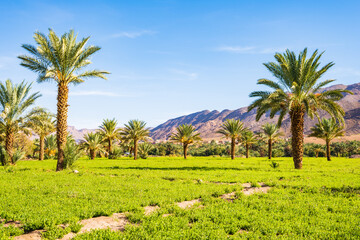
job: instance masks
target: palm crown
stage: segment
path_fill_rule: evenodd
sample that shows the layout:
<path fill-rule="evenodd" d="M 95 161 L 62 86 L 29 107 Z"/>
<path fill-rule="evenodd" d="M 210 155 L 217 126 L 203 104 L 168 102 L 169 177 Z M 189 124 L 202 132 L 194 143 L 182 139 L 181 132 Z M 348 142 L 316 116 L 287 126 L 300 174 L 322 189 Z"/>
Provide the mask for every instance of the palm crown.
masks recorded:
<path fill-rule="evenodd" d="M 102 125 L 98 127 L 100 128 L 99 133 L 103 140 L 104 142 L 105 140 L 108 144 L 108 148 L 109 158 L 112 153 L 112 142 L 119 138 L 120 129 L 117 128 L 117 121 L 114 119 L 105 119 L 102 124 Z"/>
<path fill-rule="evenodd" d="M 98 133 L 89 133 L 84 135 L 84 139 L 81 143 L 83 148 L 89 151 L 90 158 L 93 159 L 94 159 L 97 153 L 100 152 L 104 152 L 103 146 L 102 143 L 102 136 Z"/>
<path fill-rule="evenodd" d="M 228 119 L 224 121 L 220 128 L 220 129 L 216 132 L 222 134 L 226 138 L 230 138 L 231 140 L 231 150 L 230 154 L 232 159 L 236 158 L 235 157 L 235 151 L 236 139 L 242 138 L 241 137 L 241 135 L 245 128 L 244 129 L 243 123 L 239 120 L 232 119 Z"/>
<path fill-rule="evenodd" d="M 44 35 L 43 33 L 37 32 L 34 35 L 34 39 L 37 45 L 37 47 L 27 44 L 23 44 L 22 47 L 28 51 L 32 55 L 22 55 L 18 57 L 22 60 L 21 65 L 39 74 L 38 77 L 38 82 L 53 80 L 60 84 L 68 85 L 70 83 L 77 84 L 83 82 L 86 78 L 95 77 L 106 79 L 105 74 L 109 74 L 107 71 L 95 70 L 84 70 L 91 62 L 88 58 L 101 48 L 97 46 L 91 46 L 85 47 L 90 37 L 83 38 L 81 41 L 77 42 L 77 36 L 72 29 L 69 33 L 64 33 L 61 37 L 57 36 L 55 32 L 50 29 L 48 36 Z"/>

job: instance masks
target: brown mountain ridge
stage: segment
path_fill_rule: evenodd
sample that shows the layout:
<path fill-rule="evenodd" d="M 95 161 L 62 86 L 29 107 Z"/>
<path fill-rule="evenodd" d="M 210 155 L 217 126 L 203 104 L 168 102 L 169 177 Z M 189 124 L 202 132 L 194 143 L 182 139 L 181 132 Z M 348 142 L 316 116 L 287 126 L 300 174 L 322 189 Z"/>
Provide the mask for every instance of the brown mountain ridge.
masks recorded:
<path fill-rule="evenodd" d="M 268 114 L 264 115 L 257 123 L 255 119 L 256 109 L 255 109 L 247 113 L 247 107 L 243 107 L 235 110 L 224 110 L 220 112 L 216 110 L 212 111 L 206 110 L 194 113 L 169 120 L 151 130 L 151 137 L 155 140 L 164 141 L 168 138 L 178 125 L 183 124 L 192 124 L 200 133 L 203 140 L 220 139 L 220 135 L 215 133 L 219 128 L 223 121 L 233 118 L 236 119 L 240 119 L 246 127 L 253 131 L 259 131 L 262 125 L 267 122 L 276 123 L 277 121 L 277 117 L 270 119 Z M 339 101 L 339 104 L 345 109 L 346 136 L 355 135 L 360 134 L 360 83 L 349 85 L 334 85 L 323 89 L 323 91 L 333 89 L 344 89 L 352 91 L 355 95 L 345 94 L 344 98 Z M 288 115 L 284 120 L 282 126 L 282 130 L 288 138 L 290 135 L 290 121 Z M 306 117 L 305 124 L 305 135 L 309 134 L 310 128 L 318 121 Z M 326 114 L 322 113 L 320 117 L 326 117 Z"/>

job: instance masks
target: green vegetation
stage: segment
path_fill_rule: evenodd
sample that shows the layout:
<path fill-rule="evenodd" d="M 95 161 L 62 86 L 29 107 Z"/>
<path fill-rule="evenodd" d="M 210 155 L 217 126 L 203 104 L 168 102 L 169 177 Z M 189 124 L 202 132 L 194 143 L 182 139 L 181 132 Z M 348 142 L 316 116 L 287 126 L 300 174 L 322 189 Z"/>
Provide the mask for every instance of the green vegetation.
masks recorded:
<path fill-rule="evenodd" d="M 273 160 L 280 164 L 275 168 L 270 167 L 271 162 L 265 158 L 234 159 L 215 157 L 190 158 L 186 160 L 179 158 L 156 157 L 145 160 L 132 161 L 128 158 L 117 160 L 98 159 L 92 160 L 81 159 L 77 161 L 78 174 L 68 171 L 54 172 L 55 160 L 34 161 L 20 161 L 16 166 L 0 167 L 1 195 L 0 216 L 7 220 L 18 220 L 24 223 L 24 232 L 36 229 L 48 229 L 46 236 L 50 239 L 61 236 L 71 229 L 64 231 L 55 226 L 64 223 L 70 223 L 75 232 L 79 227 L 73 226 L 78 220 L 120 212 L 128 212 L 127 216 L 131 223 L 126 228 L 124 232 L 112 232 L 108 230 L 99 230 L 78 235 L 76 239 L 224 239 L 248 238 L 253 239 L 272 239 L 276 238 L 289 239 L 356 239 L 360 237 L 359 223 L 360 203 L 360 163 L 358 159 L 335 158 L 330 163 L 324 158 L 304 158 L 304 171 L 293 170 L 291 158 L 277 158 Z M 218 184 L 218 182 L 227 183 L 256 183 L 263 182 L 272 188 L 267 194 L 257 194 L 246 196 L 241 194 L 242 185 Z M 180 209 L 174 203 L 200 198 L 202 207 L 195 206 L 186 210 Z M 23 232 L 18 229 L 0 227 L 0 238 L 5 240 L 8 235 L 18 235 Z M 237 192 L 238 198 L 232 202 L 218 198 L 222 193 Z M 148 216 L 144 215 L 144 206 L 155 205 L 161 207 L 158 211 Z M 162 214 L 171 214 L 164 218 Z"/>
<path fill-rule="evenodd" d="M 241 139 L 241 135 L 244 130 L 244 128 L 243 123 L 239 120 L 232 119 L 228 119 L 224 121 L 217 133 L 221 134 L 226 138 L 230 139 L 231 141 L 231 150 L 230 154 L 232 159 L 236 158 L 235 157 L 235 150 L 236 142 L 240 137 Z"/>
<path fill-rule="evenodd" d="M 320 68 L 320 59 L 323 53 L 318 54 L 317 50 L 307 59 L 307 49 L 305 48 L 298 56 L 292 51 L 288 50 L 284 53 L 275 53 L 276 62 L 264 63 L 265 67 L 278 79 L 278 83 L 268 79 L 259 79 L 257 83 L 272 88 L 274 92 L 266 91 L 256 91 L 250 94 L 250 97 L 258 97 L 249 107 L 248 111 L 257 108 L 256 120 L 258 121 L 266 112 L 270 112 L 271 119 L 279 112 L 278 125 L 280 127 L 285 115 L 289 114 L 291 123 L 292 145 L 294 165 L 297 170 L 302 168 L 304 133 L 304 125 L 305 113 L 311 118 L 315 116 L 319 118 L 318 110 L 324 110 L 340 122 L 343 122 L 344 111 L 337 101 L 343 98 L 343 93 L 352 93 L 346 90 L 337 89 L 321 92 L 319 90 L 335 80 L 326 80 L 319 82 L 320 78 L 335 64 L 331 62 Z"/>
<path fill-rule="evenodd" d="M 262 126 L 262 130 L 261 137 L 267 142 L 268 146 L 268 159 L 271 159 L 272 157 L 272 149 L 273 143 L 275 143 L 279 138 L 282 134 L 280 131 L 280 129 L 274 124 L 267 123 Z"/>

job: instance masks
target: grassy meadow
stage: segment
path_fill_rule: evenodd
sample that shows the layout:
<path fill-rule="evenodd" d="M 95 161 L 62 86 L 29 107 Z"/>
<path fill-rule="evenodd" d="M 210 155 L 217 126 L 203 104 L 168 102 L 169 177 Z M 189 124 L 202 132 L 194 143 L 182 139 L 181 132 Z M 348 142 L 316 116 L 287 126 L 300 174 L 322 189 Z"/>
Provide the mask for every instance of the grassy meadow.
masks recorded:
<path fill-rule="evenodd" d="M 55 172 L 56 160 L 32 161 L 20 161 L 16 166 L 0 167 L 0 217 L 8 221 L 15 220 L 24 224 L 23 228 L 7 227 L 0 225 L 0 239 L 5 239 L 38 229 L 47 229 L 43 237 L 49 239 L 59 238 L 70 231 L 77 232 L 79 220 L 100 216 L 107 216 L 113 213 L 125 213 L 132 224 L 128 224 L 123 232 L 113 232 L 109 230 L 98 230 L 77 235 L 76 239 L 243 239 L 360 239 L 360 159 L 334 158 L 330 163 L 324 158 L 304 158 L 304 167 L 301 171 L 293 169 L 293 162 L 291 158 L 274 158 L 279 164 L 278 168 L 269 167 L 271 162 L 264 158 L 234 159 L 215 157 L 191 157 L 187 160 L 174 157 L 151 157 L 145 160 L 134 160 L 127 158 L 116 160 L 101 159 L 89 160 L 83 158 L 76 162 L 77 174 L 70 170 Z M 261 181 L 272 188 L 268 193 L 259 193 L 247 196 L 241 193 L 242 188 L 241 183 L 251 182 L 255 186 Z M 200 198 L 202 202 L 189 209 L 181 209 L 174 203 Z M 220 195 L 237 191 L 237 199 L 232 202 L 220 199 Z M 161 207 L 158 211 L 150 215 L 144 215 L 144 207 L 149 205 Z M 66 223 L 70 225 L 64 230 L 56 226 Z M 165 218 L 162 214 L 171 214 Z"/>

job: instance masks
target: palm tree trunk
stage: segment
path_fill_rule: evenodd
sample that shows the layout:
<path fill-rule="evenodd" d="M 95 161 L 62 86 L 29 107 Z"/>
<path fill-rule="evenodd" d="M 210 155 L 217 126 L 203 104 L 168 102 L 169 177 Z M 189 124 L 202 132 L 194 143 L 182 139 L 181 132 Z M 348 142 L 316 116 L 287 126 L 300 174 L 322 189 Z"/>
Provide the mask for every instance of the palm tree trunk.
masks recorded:
<path fill-rule="evenodd" d="M 246 158 L 249 158 L 249 146 L 246 142 Z"/>
<path fill-rule="evenodd" d="M 137 151 L 138 145 L 137 140 L 134 140 L 134 160 L 138 159 L 137 158 Z"/>
<path fill-rule="evenodd" d="M 13 151 L 14 139 L 15 137 L 13 132 L 9 130 L 6 130 L 5 147 L 7 153 L 9 157 L 9 162 L 5 162 L 5 164 L 14 164 L 13 159 Z"/>
<path fill-rule="evenodd" d="M 40 144 L 40 148 L 39 159 L 40 161 L 44 160 L 44 144 L 45 138 L 44 136 L 40 136 L 40 140 L 39 138 Z"/>
<path fill-rule="evenodd" d="M 95 156 L 95 150 L 91 149 L 90 152 L 90 156 L 91 160 L 94 160 Z"/>
<path fill-rule="evenodd" d="M 184 143 L 183 148 L 184 159 L 187 159 L 187 149 L 188 145 L 186 143 L 185 145 Z"/>
<path fill-rule="evenodd" d="M 109 153 L 108 154 L 108 158 L 110 158 L 112 154 L 112 140 L 110 139 L 108 139 L 108 147 Z"/>
<path fill-rule="evenodd" d="M 271 159 L 272 157 L 272 141 L 270 138 L 268 141 L 268 159 Z"/>
<path fill-rule="evenodd" d="M 294 109 L 290 111 L 291 124 L 292 140 L 292 152 L 295 169 L 302 169 L 303 152 L 304 132 L 304 117 L 305 111 L 301 108 L 299 109 Z"/>
<path fill-rule="evenodd" d="M 56 132 L 57 136 L 58 158 L 56 171 L 60 171 L 64 169 L 64 150 L 67 138 L 67 123 L 68 101 L 68 94 L 69 90 L 67 85 L 65 84 L 59 83 L 58 86 L 57 107 L 57 127 Z"/>
<path fill-rule="evenodd" d="M 235 157 L 235 138 L 232 138 L 231 141 L 231 159 L 234 159 Z"/>
<path fill-rule="evenodd" d="M 327 160 L 330 161 L 331 161 L 331 156 L 330 145 L 330 141 L 327 140 L 326 143 L 326 152 Z"/>

